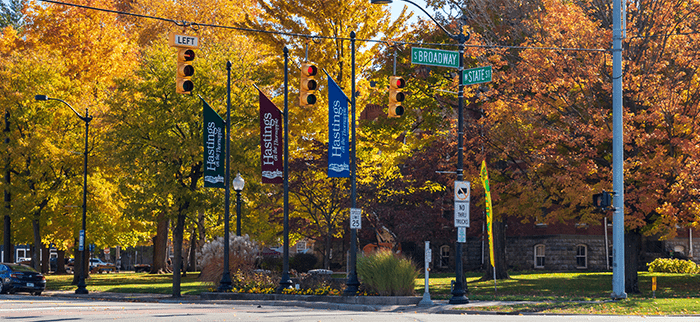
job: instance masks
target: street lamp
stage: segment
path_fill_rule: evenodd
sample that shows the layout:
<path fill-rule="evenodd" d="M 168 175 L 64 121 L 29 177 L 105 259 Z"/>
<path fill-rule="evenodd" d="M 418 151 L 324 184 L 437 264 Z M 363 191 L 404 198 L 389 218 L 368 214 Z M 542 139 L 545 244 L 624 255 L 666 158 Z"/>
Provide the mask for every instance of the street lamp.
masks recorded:
<path fill-rule="evenodd" d="M 458 144 L 457 175 L 457 181 L 463 181 L 463 116 L 464 94 L 463 73 L 464 67 L 463 62 L 464 48 L 464 44 L 469 38 L 469 34 L 460 33 L 456 35 L 449 32 L 431 15 L 423 8 L 410 0 L 401 0 L 417 7 L 421 10 L 436 23 L 436 25 L 452 39 L 458 42 L 459 60 L 458 75 L 459 73 L 458 102 Z M 455 247 L 456 257 L 456 280 L 452 292 L 453 297 L 449 301 L 450 304 L 465 304 L 469 302 L 468 298 L 465 296 L 466 292 L 466 282 L 464 275 L 462 261 L 462 245 L 458 240 Z M 373 4 L 387 4 L 392 3 L 392 0 L 369 0 Z"/>
<path fill-rule="evenodd" d="M 85 247 L 86 225 L 86 218 L 87 178 L 88 146 L 89 122 L 93 119 L 89 115 L 88 107 L 85 108 L 85 115 L 81 116 L 73 107 L 62 99 L 52 98 L 45 95 L 35 95 L 35 101 L 44 101 L 53 100 L 58 101 L 68 106 L 85 124 L 85 137 L 84 154 L 83 177 L 83 192 L 82 215 L 82 230 L 80 231 L 79 248 L 81 255 L 80 275 L 77 287 L 78 287 L 75 291 L 76 294 L 88 294 L 85 281 L 86 253 L 87 249 Z"/>
<path fill-rule="evenodd" d="M 244 179 L 241 176 L 239 172 L 235 178 L 234 177 L 233 183 L 233 187 L 237 194 L 237 227 L 236 234 L 237 236 L 241 236 L 241 191 L 243 190 L 245 183 Z"/>

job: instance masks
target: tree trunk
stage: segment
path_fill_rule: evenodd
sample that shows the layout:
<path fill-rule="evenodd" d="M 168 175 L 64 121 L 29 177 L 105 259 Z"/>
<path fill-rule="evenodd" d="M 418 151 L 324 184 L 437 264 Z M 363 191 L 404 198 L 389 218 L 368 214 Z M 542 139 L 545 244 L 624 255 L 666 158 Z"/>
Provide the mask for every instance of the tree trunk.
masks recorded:
<path fill-rule="evenodd" d="M 46 274 L 48 274 L 49 270 L 50 264 L 49 262 L 50 258 L 49 254 L 50 250 L 48 246 L 42 244 L 41 250 L 41 273 Z"/>
<path fill-rule="evenodd" d="M 196 267 L 196 259 L 197 241 L 197 237 L 196 228 L 193 228 L 191 233 L 190 236 L 190 247 L 188 259 L 188 263 L 186 266 L 186 271 L 192 272 L 196 270 L 195 265 Z"/>
<path fill-rule="evenodd" d="M 67 273 L 65 265 L 65 251 L 63 250 L 57 250 L 56 267 L 55 274 L 65 274 Z"/>
<path fill-rule="evenodd" d="M 181 292 L 180 288 L 181 284 L 181 272 L 183 261 L 182 252 L 184 229 L 186 215 L 183 213 L 188 207 L 188 203 L 185 203 L 185 205 L 181 206 L 178 212 L 176 224 L 173 233 L 173 246 L 174 250 L 173 267 L 173 276 L 172 297 L 181 297 Z"/>
<path fill-rule="evenodd" d="M 156 274 L 167 273 L 171 271 L 167 267 L 166 260 L 167 262 L 167 244 L 170 220 L 162 213 L 157 224 L 157 230 L 156 235 L 153 239 L 153 257 L 150 274 Z"/>
<path fill-rule="evenodd" d="M 510 278 L 507 272 L 507 266 L 505 250 L 506 244 L 506 221 L 503 217 L 501 220 L 497 220 L 493 222 L 494 248 L 494 261 L 496 268 L 496 279 L 501 280 Z M 494 274 L 489 258 L 486 264 L 486 270 L 484 275 L 480 281 L 493 280 Z M 486 244 L 488 247 L 488 238 Z"/>
<path fill-rule="evenodd" d="M 42 248 L 40 233 L 39 220 L 39 214 L 37 213 L 32 221 L 33 235 L 33 244 L 32 261 L 32 265 L 35 270 L 41 271 L 40 249 Z"/>
<path fill-rule="evenodd" d="M 640 258 L 641 242 L 641 233 L 636 229 L 626 233 L 624 237 L 625 241 L 625 292 L 629 294 L 639 294 L 640 292 L 638 282 L 638 271 Z"/>
<path fill-rule="evenodd" d="M 326 269 L 330 269 L 331 246 L 331 238 L 330 231 L 325 237 L 324 239 L 325 243 L 324 248 L 323 268 Z"/>

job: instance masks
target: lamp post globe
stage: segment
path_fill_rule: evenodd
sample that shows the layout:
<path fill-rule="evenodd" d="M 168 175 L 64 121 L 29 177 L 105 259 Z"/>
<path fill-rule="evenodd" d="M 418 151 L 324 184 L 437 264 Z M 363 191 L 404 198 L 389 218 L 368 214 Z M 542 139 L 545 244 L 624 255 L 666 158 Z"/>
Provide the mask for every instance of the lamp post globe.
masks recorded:
<path fill-rule="evenodd" d="M 245 183 L 244 179 L 241 176 L 239 172 L 236 177 L 233 181 L 233 187 L 237 194 L 237 227 L 236 234 L 237 236 L 241 236 L 241 191 L 243 190 Z"/>

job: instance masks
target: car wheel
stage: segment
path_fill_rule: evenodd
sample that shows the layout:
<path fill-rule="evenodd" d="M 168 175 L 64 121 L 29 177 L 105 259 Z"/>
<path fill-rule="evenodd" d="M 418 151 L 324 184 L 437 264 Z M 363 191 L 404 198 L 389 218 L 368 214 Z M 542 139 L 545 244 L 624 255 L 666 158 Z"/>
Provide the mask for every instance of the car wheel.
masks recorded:
<path fill-rule="evenodd" d="M 0 294 L 6 294 L 7 292 L 7 291 L 2 281 L 2 279 L 0 279 Z"/>
<path fill-rule="evenodd" d="M 33 292 L 35 293 L 33 294 L 38 296 L 42 294 L 42 292 L 40 291 L 36 291 L 38 292 Z"/>

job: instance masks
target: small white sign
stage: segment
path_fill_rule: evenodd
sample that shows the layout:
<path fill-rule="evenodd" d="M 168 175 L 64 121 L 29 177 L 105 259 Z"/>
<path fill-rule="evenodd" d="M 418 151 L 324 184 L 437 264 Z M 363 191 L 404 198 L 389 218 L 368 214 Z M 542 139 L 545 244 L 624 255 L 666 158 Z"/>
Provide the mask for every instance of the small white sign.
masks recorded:
<path fill-rule="evenodd" d="M 169 43 L 170 47 L 175 47 L 194 48 L 198 48 L 198 37 L 194 36 L 183 35 L 172 33 L 169 36 Z"/>
<path fill-rule="evenodd" d="M 455 181 L 454 194 L 454 223 L 455 227 L 470 227 L 470 182 L 466 181 Z"/>
<path fill-rule="evenodd" d="M 361 219 L 362 209 L 358 208 L 351 208 L 350 211 L 350 228 L 353 229 L 361 229 Z"/>
<path fill-rule="evenodd" d="M 466 227 L 458 227 L 458 238 L 457 242 L 462 243 L 466 243 Z"/>

